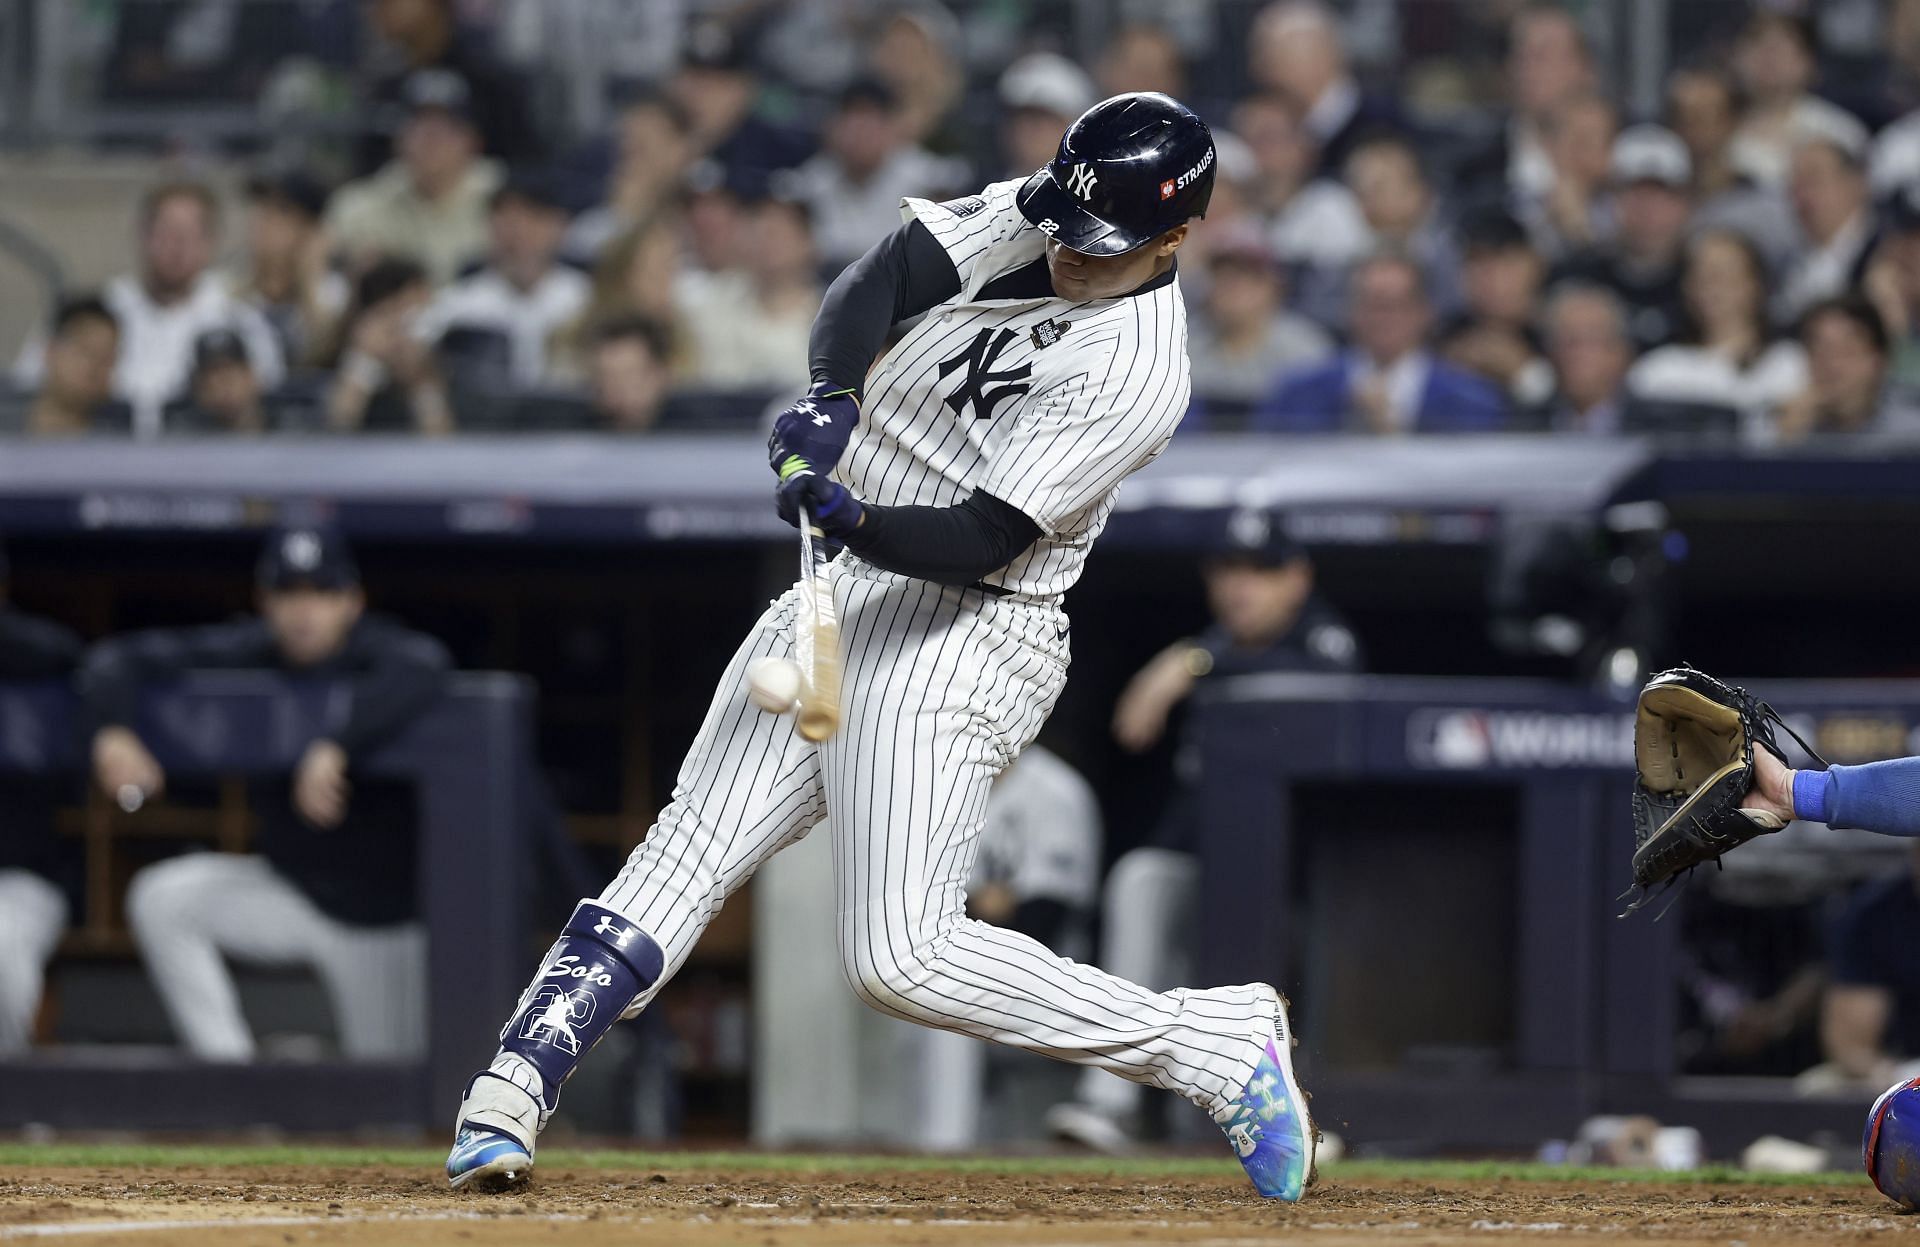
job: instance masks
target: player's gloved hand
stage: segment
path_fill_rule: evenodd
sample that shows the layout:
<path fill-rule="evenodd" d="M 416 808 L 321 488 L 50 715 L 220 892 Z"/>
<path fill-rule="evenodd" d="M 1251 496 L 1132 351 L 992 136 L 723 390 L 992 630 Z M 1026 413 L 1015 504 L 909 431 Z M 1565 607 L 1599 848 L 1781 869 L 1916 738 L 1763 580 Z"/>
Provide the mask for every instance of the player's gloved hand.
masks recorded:
<path fill-rule="evenodd" d="M 846 488 L 817 472 L 807 460 L 795 454 L 776 467 L 782 479 L 776 490 L 776 504 L 779 515 L 789 524 L 798 527 L 800 510 L 803 506 L 812 514 L 818 526 L 829 538 L 842 539 L 860 525 L 863 514 L 863 507 Z"/>
<path fill-rule="evenodd" d="M 835 387 L 831 382 L 815 382 L 806 396 L 776 416 L 768 446 L 770 463 L 776 472 L 789 457 L 798 456 L 808 461 L 823 476 L 830 473 L 837 465 L 858 422 L 860 409 L 851 389 Z"/>

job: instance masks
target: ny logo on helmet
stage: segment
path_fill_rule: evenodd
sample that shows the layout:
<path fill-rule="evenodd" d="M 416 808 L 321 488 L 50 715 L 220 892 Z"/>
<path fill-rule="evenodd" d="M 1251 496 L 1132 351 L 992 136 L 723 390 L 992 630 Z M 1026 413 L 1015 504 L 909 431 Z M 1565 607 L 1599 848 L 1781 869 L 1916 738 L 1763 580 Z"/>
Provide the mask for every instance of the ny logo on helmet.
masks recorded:
<path fill-rule="evenodd" d="M 1076 164 L 1068 179 L 1067 188 L 1084 200 L 1089 200 L 1097 184 L 1097 173 L 1087 164 L 1083 162 Z"/>

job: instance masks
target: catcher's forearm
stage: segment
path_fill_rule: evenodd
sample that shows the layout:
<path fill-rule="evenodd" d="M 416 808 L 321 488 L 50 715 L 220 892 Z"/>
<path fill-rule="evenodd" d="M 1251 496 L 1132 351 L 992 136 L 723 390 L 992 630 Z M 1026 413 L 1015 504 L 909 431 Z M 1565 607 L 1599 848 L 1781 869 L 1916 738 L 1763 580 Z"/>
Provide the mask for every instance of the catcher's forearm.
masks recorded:
<path fill-rule="evenodd" d="M 1793 776 L 1793 805 L 1796 818 L 1897 836 L 1920 836 L 1920 757 L 1910 757 L 1854 766 L 1835 766 L 1823 771 L 1796 771 Z"/>

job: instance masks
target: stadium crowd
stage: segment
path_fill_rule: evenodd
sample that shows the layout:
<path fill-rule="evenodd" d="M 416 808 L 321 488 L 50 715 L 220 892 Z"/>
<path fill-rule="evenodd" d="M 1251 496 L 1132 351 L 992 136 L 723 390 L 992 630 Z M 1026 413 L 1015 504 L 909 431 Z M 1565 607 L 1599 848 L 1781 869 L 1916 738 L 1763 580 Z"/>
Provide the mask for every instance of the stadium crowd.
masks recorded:
<path fill-rule="evenodd" d="M 207 181 L 155 184 L 138 207 L 138 267 L 94 292 L 69 292 L 16 361 L 13 417 L 30 435 L 578 429 L 744 426 L 806 383 L 806 334 L 824 284 L 897 221 L 901 196 L 948 197 L 1040 166 L 1079 111 L 1118 90 L 1161 89 L 1190 100 L 1216 128 L 1220 174 L 1210 213 L 1182 256 L 1196 376 L 1191 427 L 1272 431 L 1703 431 L 1768 445 L 1820 433 L 1920 430 L 1920 2 L 1869 4 L 1885 33 L 1877 57 L 1824 56 L 1812 6 L 1689 5 L 1657 111 L 1631 114 L 1576 11 L 1553 3 L 1408 5 L 1401 41 L 1432 43 L 1435 13 L 1456 10 L 1472 38 L 1445 49 L 1461 83 L 1396 72 L 1378 93 L 1349 47 L 1354 14 L 1306 0 L 1208 8 L 1215 30 L 1126 7 L 1094 57 L 1043 29 L 998 31 L 999 56 L 974 55 L 994 6 L 949 11 L 931 3 L 706 7 L 628 4 L 642 32 L 618 47 L 610 123 L 580 129 L 542 108 L 569 48 L 594 37 L 593 6 L 470 6 L 451 0 L 343 0 L 302 7 L 292 33 L 232 24 L 225 89 L 273 79 L 275 55 L 329 59 L 357 101 L 347 139 L 258 156 L 237 230 Z M 197 6 L 153 2 L 116 35 L 114 88 L 133 101 L 210 88 L 161 72 Z M 1476 109 L 1442 105 L 1484 79 Z"/>

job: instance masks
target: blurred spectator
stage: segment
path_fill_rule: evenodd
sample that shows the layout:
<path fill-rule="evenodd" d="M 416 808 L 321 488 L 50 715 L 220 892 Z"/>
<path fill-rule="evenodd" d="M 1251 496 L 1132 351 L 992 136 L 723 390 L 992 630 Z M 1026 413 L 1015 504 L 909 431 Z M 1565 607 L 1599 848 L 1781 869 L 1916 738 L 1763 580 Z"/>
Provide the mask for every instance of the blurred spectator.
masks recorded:
<path fill-rule="evenodd" d="M 229 330 L 214 330 L 202 335 L 195 345 L 193 371 L 187 399 L 167 408 L 166 425 L 168 433 L 201 434 L 258 434 L 267 427 L 262 388 L 243 339 Z"/>
<path fill-rule="evenodd" d="M 1129 753 L 1144 753 L 1163 738 L 1174 712 L 1199 686 L 1222 678 L 1271 672 L 1353 673 L 1365 668 L 1359 645 L 1335 609 L 1315 592 L 1313 567 L 1304 551 L 1287 537 L 1281 516 L 1251 508 L 1234 511 L 1225 521 L 1217 553 L 1203 567 L 1212 624 L 1199 637 L 1178 641 L 1151 660 L 1128 684 L 1116 704 L 1112 725 L 1115 741 Z M 1195 950 L 1200 874 L 1197 854 L 1210 829 L 1200 824 L 1196 789 L 1204 782 L 1194 750 L 1186 745 L 1175 762 L 1179 788 L 1151 844 L 1121 855 L 1110 870 L 1103 893 L 1101 967 L 1156 991 L 1187 980 Z M 1140 1130 L 1141 1087 L 1102 1071 L 1082 1073 L 1076 1099 L 1049 1110 L 1046 1123 L 1055 1133 L 1106 1153 L 1127 1150 Z"/>
<path fill-rule="evenodd" d="M 493 196 L 487 219 L 490 241 L 486 266 L 442 289 L 424 315 L 420 332 L 440 344 L 444 364 L 455 368 L 453 335 L 464 334 L 479 344 L 483 357 L 473 381 L 503 361 L 505 376 L 487 378 L 520 389 L 533 389 L 549 379 L 549 352 L 554 335 L 577 320 L 589 302 L 590 283 L 586 275 L 559 262 L 558 253 L 569 219 L 552 179 L 542 173 L 524 170 L 511 177 Z"/>
<path fill-rule="evenodd" d="M 1284 94 L 1299 111 L 1303 126 L 1318 151 L 1318 173 L 1338 177 L 1357 143 L 1372 130 L 1403 130 L 1407 124 L 1399 109 L 1389 101 L 1366 94 L 1350 71 L 1336 15 L 1317 0 L 1280 0 L 1260 11 L 1250 35 L 1250 76 L 1259 87 Z"/>
<path fill-rule="evenodd" d="M 942 152 L 964 148 L 964 135 L 945 134 L 963 97 L 967 81 L 958 54 L 965 42 L 964 33 L 953 15 L 936 0 L 910 0 L 894 7 L 879 28 L 867 53 L 867 72 L 887 82 L 901 102 L 902 121 L 908 140 Z"/>
<path fill-rule="evenodd" d="M 1496 387 L 1431 355 L 1424 344 L 1434 316 L 1417 266 L 1405 258 L 1377 255 L 1354 268 L 1350 281 L 1351 347 L 1339 361 L 1285 376 L 1254 417 L 1255 428 L 1287 432 L 1346 430 L 1379 434 L 1490 430 L 1499 427 L 1507 416 L 1505 403 Z"/>
<path fill-rule="evenodd" d="M 691 382 L 716 388 L 780 390 L 805 387 L 808 375 L 808 339 L 821 294 L 807 208 L 801 203 L 768 197 L 747 209 L 743 266 L 718 272 L 683 274 L 678 293 L 679 308 L 690 346 Z"/>
<path fill-rule="evenodd" d="M 1851 114 L 1811 92 L 1819 63 L 1813 28 L 1807 20 L 1777 10 L 1758 9 L 1742 30 L 1734 48 L 1733 64 L 1748 106 L 1731 142 L 1730 157 L 1736 170 L 1763 186 L 1778 187 L 1786 184 L 1794 151 L 1803 140 L 1813 136 L 1846 137 L 1849 142 L 1865 143 L 1864 127 Z"/>
<path fill-rule="evenodd" d="M 407 78 L 401 92 L 409 113 L 399 132 L 395 159 L 373 175 L 342 187 L 334 196 L 327 218 L 329 234 L 359 271 L 383 257 L 406 259 L 421 264 L 435 285 L 450 281 L 487 246 L 487 204 L 503 178 L 500 165 L 482 157 L 471 88 L 464 78 L 445 70 L 426 70 Z"/>
<path fill-rule="evenodd" d="M 717 166 L 706 164 L 693 169 L 684 203 L 687 256 L 692 268 L 710 273 L 723 271 L 737 265 L 745 243 L 746 213 L 741 186 L 711 180 L 719 171 Z M 752 199 L 767 192 L 766 183 L 762 181 L 753 187 Z"/>
<path fill-rule="evenodd" d="M 1628 310 L 1633 339 L 1644 348 L 1668 342 L 1679 325 L 1682 258 L 1690 212 L 1691 171 L 1687 148 L 1675 134 L 1655 125 L 1638 125 L 1623 131 L 1614 144 L 1610 164 L 1615 229 L 1610 240 L 1575 251 L 1555 269 L 1555 280 L 1568 279 L 1606 286 L 1622 299 Z"/>
<path fill-rule="evenodd" d="M 369 0 L 367 8 L 371 29 L 381 42 L 369 98 L 372 129 L 362 142 L 358 170 L 370 174 L 393 158 L 394 132 L 405 127 L 417 105 L 412 80 L 420 71 L 441 71 L 455 75 L 471 90 L 471 116 L 484 152 L 506 163 L 539 157 L 541 145 L 528 108 L 529 85 L 496 59 L 484 35 L 460 25 L 455 0 Z"/>
<path fill-rule="evenodd" d="M 1578 249 L 1604 243 L 1612 231 L 1612 206 L 1607 191 L 1619 115 L 1611 101 L 1596 93 L 1569 97 L 1545 117 L 1540 132 L 1550 171 L 1550 183 L 1542 193 L 1518 192 L 1513 205 L 1543 254 L 1556 260 Z"/>
<path fill-rule="evenodd" d="M 1666 121 L 1686 145 L 1693 176 L 1694 228 L 1732 228 L 1755 240 L 1772 264 L 1786 264 L 1798 243 L 1798 231 L 1784 197 L 1774 188 L 1761 186 L 1738 169 L 1733 160 L 1733 138 L 1744 116 L 1745 102 L 1735 78 L 1725 70 L 1705 64 L 1678 69 L 1667 80 Z"/>
<path fill-rule="evenodd" d="M 669 93 L 688 121 L 687 135 L 695 155 L 710 160 L 725 177 L 744 176 L 761 183 L 773 171 L 796 167 L 810 155 L 808 138 L 756 114 L 761 89 L 747 52 L 732 32 L 718 22 L 702 22 L 689 31 L 681 65 L 670 84 Z"/>
<path fill-rule="evenodd" d="M 594 269 L 588 306 L 566 344 L 574 374 L 585 375 L 601 325 L 636 315 L 659 327 L 665 349 L 662 357 L 676 374 L 684 370 L 686 350 L 676 295 L 680 278 L 680 241 L 676 218 L 669 214 L 651 218 L 622 233 L 604 248 Z"/>
<path fill-rule="evenodd" d="M 1683 270 L 1682 298 L 1685 318 L 1676 341 L 1646 353 L 1629 373 L 1629 389 L 1636 397 L 1656 401 L 1726 406 L 1746 415 L 1750 426 L 1765 420 L 1778 405 L 1804 390 L 1808 381 L 1805 355 L 1797 343 L 1774 338 L 1766 310 L 1768 279 L 1765 262 L 1754 243 L 1740 234 L 1718 229 L 1697 233 L 1688 244 Z"/>
<path fill-rule="evenodd" d="M 1591 48 L 1576 16 L 1555 4 L 1536 2 L 1519 7 L 1508 24 L 1505 80 L 1508 114 L 1496 141 L 1463 162 L 1458 178 L 1460 194 L 1474 203 L 1543 200 L 1553 188 L 1556 176 L 1543 139 L 1549 117 L 1568 101 L 1592 94 L 1599 84 Z"/>
<path fill-rule="evenodd" d="M 1268 394 L 1281 373 L 1323 362 L 1333 354 L 1333 341 L 1314 321 L 1284 308 L 1284 275 L 1276 257 L 1258 231 L 1244 226 L 1215 234 L 1208 251 L 1210 277 L 1202 311 L 1190 320 L 1189 350 L 1196 397 L 1201 400 L 1209 427 L 1229 427 L 1245 419 L 1255 403 Z"/>
<path fill-rule="evenodd" d="M 1077 65 L 1056 53 L 1038 52 L 1017 59 L 999 78 L 997 89 L 1002 111 L 1000 135 L 1001 177 L 1023 177 L 1053 160 L 1067 127 L 1097 100 L 1095 85 Z"/>
<path fill-rule="evenodd" d="M 57 834 L 52 800 L 39 787 L 8 779 L 0 787 L 0 921 L 0 1057 L 18 1055 L 32 1043 L 43 987 L 45 965 L 54 953 L 78 899 L 80 867 L 75 839 Z M 81 654 L 81 640 L 65 627 L 14 609 L 8 602 L 9 569 L 4 552 L 0 550 L 0 680 L 64 679 Z"/>
<path fill-rule="evenodd" d="M 93 774 L 104 793 L 149 798 L 163 791 L 168 776 L 133 729 L 143 689 L 200 669 L 259 669 L 333 681 L 343 690 L 326 730 L 306 745 L 291 775 L 252 780 L 249 799 L 258 822 L 253 855 L 198 851 L 162 861 L 135 874 L 126 894 L 127 921 L 175 1030 L 189 1053 L 203 1060 L 246 1061 L 257 1051 L 226 961 L 312 966 L 329 992 L 344 1054 L 357 1059 L 416 1059 L 424 1048 L 426 931 L 417 920 L 417 831 L 412 795 L 404 785 L 362 777 L 355 767 L 429 709 L 444 688 L 449 656 L 433 638 L 367 615 L 356 566 L 338 534 L 325 530 L 291 529 L 271 537 L 257 573 L 259 616 L 222 625 L 141 632 L 101 641 L 86 656 L 80 679 L 92 734 Z"/>
<path fill-rule="evenodd" d="M 1789 188 L 1794 215 L 1803 236 L 1796 261 L 1787 269 L 1775 298 L 1775 317 L 1785 323 L 1793 320 L 1816 301 L 1830 298 L 1858 285 L 1864 276 L 1876 238 L 1876 227 L 1862 160 L 1865 149 L 1847 146 L 1844 140 L 1821 136 L 1804 140 L 1793 150 Z"/>
<path fill-rule="evenodd" d="M 1542 316 L 1547 357 L 1553 372 L 1554 390 L 1541 409 L 1541 423 L 1548 431 L 1611 435 L 1622 430 L 1626 403 L 1625 381 L 1634 357 L 1634 345 L 1628 334 L 1628 309 L 1616 292 L 1603 286 L 1568 282 L 1556 286 L 1549 295 Z"/>
<path fill-rule="evenodd" d="M 590 377 L 593 409 L 601 428 L 618 433 L 643 433 L 656 426 L 669 389 L 668 340 L 665 331 L 655 322 L 638 315 L 628 315 L 602 323 L 594 330 Z"/>
<path fill-rule="evenodd" d="M 1857 295 L 1845 295 L 1816 303 L 1803 314 L 1798 337 L 1807 355 L 1808 388 L 1782 405 L 1776 421 L 1776 435 L 1785 442 L 1817 434 L 1860 432 L 1885 424 L 1890 345 L 1885 325 L 1871 303 Z"/>
<path fill-rule="evenodd" d="M 277 386 L 284 372 L 280 349 L 268 324 L 258 311 L 237 299 L 212 266 L 218 241 L 221 214 L 212 190 L 198 182 L 168 182 L 153 187 L 143 197 L 139 213 L 140 271 L 110 279 L 101 296 L 120 327 L 112 394 L 132 405 L 135 433 L 148 437 L 160 431 L 163 406 L 184 390 L 191 369 L 193 344 L 204 331 L 229 328 L 245 338 L 264 386 Z M 27 387 L 38 384 L 44 362 L 44 340 L 28 344 L 16 378 Z"/>
<path fill-rule="evenodd" d="M 673 100 L 661 94 L 644 94 L 625 104 L 617 125 L 617 157 L 603 203 L 580 214 L 569 228 L 563 249 L 569 260 L 590 265 L 617 236 L 668 209 L 678 199 L 693 153 L 687 133 L 688 117 Z"/>
<path fill-rule="evenodd" d="M 236 295 L 260 309 L 274 330 L 285 359 L 291 368 L 312 364 L 331 339 L 352 292 L 348 280 L 329 266 L 330 239 L 321 227 L 328 196 L 326 188 L 310 176 L 297 172 L 256 177 L 248 183 L 247 270 L 234 287 Z"/>
<path fill-rule="evenodd" d="M 1102 49 L 1095 70 L 1098 98 L 1139 91 L 1158 92 L 1184 100 L 1187 93 L 1187 68 L 1185 56 L 1177 40 L 1164 26 L 1142 22 L 1132 22 L 1121 27 Z"/>
<path fill-rule="evenodd" d="M 433 296 L 424 269 L 409 260 L 384 260 L 363 272 L 356 285 L 354 304 L 343 324 L 341 355 L 326 405 L 327 426 L 338 431 L 405 431 L 444 434 L 453 430 L 453 415 L 445 384 L 420 321 Z"/>
<path fill-rule="evenodd" d="M 1920 179 L 1920 3 L 1915 0 L 1892 0 L 1887 6 L 1886 41 L 1888 60 L 1885 78 L 1877 93 L 1885 111 L 1879 119 L 1887 122 L 1875 136 L 1870 159 L 1870 181 L 1875 197 L 1884 197 Z"/>
<path fill-rule="evenodd" d="M 1885 233 L 1870 263 L 1862 288 L 1882 317 L 1891 345 L 1891 388 L 1895 404 L 1903 409 L 1920 410 L 1920 182 L 1916 182 L 1892 197 L 1887 203 Z"/>
<path fill-rule="evenodd" d="M 1344 166 L 1344 180 L 1353 193 L 1372 236 L 1371 250 L 1392 250 L 1415 261 L 1422 269 L 1434 304 L 1445 313 L 1458 307 L 1461 257 L 1454 233 L 1411 139 L 1382 132 L 1354 143 Z"/>
<path fill-rule="evenodd" d="M 124 410 L 117 421 L 104 408 L 110 398 L 120 343 L 118 319 L 103 301 L 95 297 L 82 297 L 64 302 L 57 311 L 44 351 L 44 376 L 26 416 L 25 431 L 32 436 L 57 437 L 101 432 L 128 433 Z"/>
<path fill-rule="evenodd" d="M 1547 270 L 1544 262 L 1517 221 L 1507 213 L 1488 208 L 1468 218 L 1461 229 L 1464 252 L 1461 276 L 1462 303 L 1459 312 L 1444 324 L 1439 335 L 1444 359 L 1494 383 L 1522 410 L 1545 402 L 1552 389 L 1552 369 L 1543 356 L 1533 321 Z"/>
<path fill-rule="evenodd" d="M 1822 1051 L 1834 1074 L 1868 1094 L 1894 1080 L 1898 1061 L 1920 1054 L 1920 959 L 1910 933 L 1920 928 L 1920 843 L 1915 843 L 1913 870 L 1862 886 L 1848 901 L 1833 933 L 1829 966 L 1829 984 L 1820 1008 Z"/>
<path fill-rule="evenodd" d="M 797 169 L 793 190 L 810 205 L 819 257 L 825 272 L 832 274 L 865 253 L 877 240 L 899 227 L 901 199 L 912 195 L 943 200 L 963 188 L 969 175 L 963 162 L 936 157 L 907 139 L 899 101 L 885 82 L 872 78 L 856 80 L 842 92 L 837 109 L 825 125 L 823 150 Z"/>
<path fill-rule="evenodd" d="M 1232 128 L 1253 153 L 1255 168 L 1251 181 L 1245 183 L 1247 205 L 1264 224 L 1276 255 L 1299 270 L 1293 293 L 1296 308 L 1323 321 L 1337 320 L 1342 301 L 1340 288 L 1346 268 L 1367 255 L 1371 235 L 1352 192 L 1336 181 L 1315 177 L 1319 157 L 1294 104 L 1276 92 L 1252 95 L 1234 107 Z"/>

